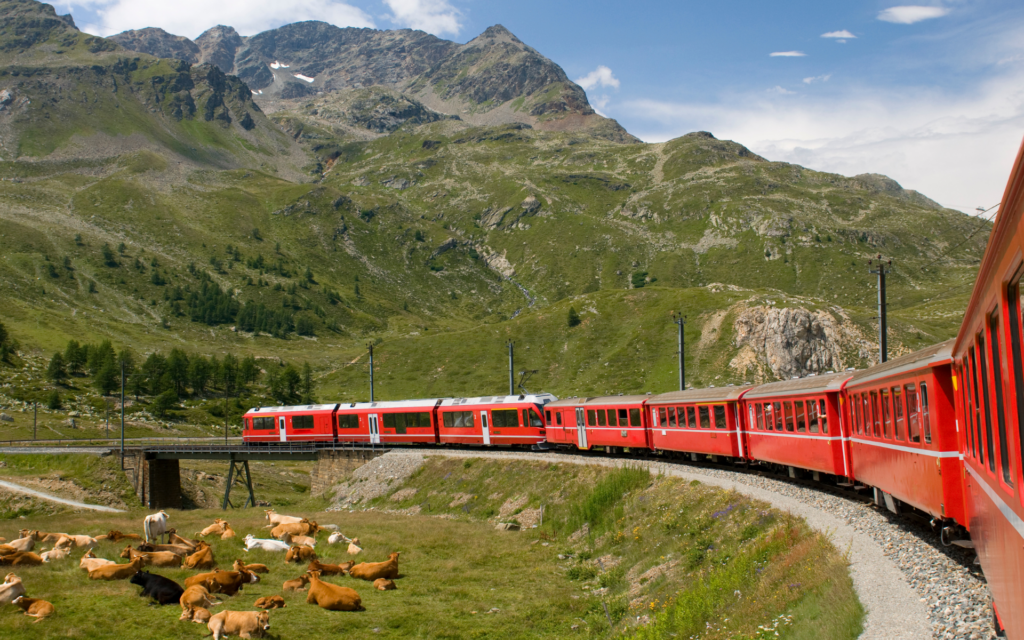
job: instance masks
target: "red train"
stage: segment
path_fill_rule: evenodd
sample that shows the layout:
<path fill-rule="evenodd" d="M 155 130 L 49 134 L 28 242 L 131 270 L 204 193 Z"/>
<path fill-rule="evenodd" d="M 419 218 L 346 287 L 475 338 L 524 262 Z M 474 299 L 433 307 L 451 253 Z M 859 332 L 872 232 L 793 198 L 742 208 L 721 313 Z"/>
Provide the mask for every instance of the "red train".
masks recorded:
<path fill-rule="evenodd" d="M 706 457 L 772 467 L 844 485 L 862 484 L 874 489 L 876 502 L 895 512 L 911 508 L 930 515 L 939 526 L 969 530 L 992 591 L 996 623 L 1012 638 L 1024 639 L 1024 323 L 1021 283 L 1024 269 L 1024 150 L 1021 146 L 958 337 L 864 370 L 820 375 L 762 385 L 700 389 L 653 395 L 589 397 L 558 400 L 549 394 L 259 408 L 245 414 L 243 436 L 246 443 L 313 442 L 493 446 L 645 451 L 668 456 Z"/>

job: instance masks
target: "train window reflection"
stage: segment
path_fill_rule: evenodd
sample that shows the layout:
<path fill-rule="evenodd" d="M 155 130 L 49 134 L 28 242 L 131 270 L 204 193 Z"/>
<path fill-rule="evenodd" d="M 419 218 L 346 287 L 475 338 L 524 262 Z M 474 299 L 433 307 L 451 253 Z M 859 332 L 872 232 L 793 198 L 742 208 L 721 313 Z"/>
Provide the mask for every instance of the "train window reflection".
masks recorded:
<path fill-rule="evenodd" d="M 1012 486 L 1009 457 L 1009 445 L 1007 437 L 1002 378 L 1002 365 L 1001 354 L 1003 350 L 999 327 L 999 315 L 998 310 L 989 317 L 991 359 L 992 364 L 994 399 L 999 442 L 998 444 L 1001 470 L 1004 482 L 1008 485 Z"/>

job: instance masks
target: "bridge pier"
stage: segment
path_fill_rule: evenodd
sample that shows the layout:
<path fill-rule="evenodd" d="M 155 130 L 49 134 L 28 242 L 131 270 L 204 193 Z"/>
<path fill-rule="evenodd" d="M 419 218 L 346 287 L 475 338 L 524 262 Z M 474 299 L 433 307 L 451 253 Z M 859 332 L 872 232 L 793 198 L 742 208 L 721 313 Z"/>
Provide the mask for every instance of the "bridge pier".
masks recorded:
<path fill-rule="evenodd" d="M 123 462 L 124 471 L 142 505 L 154 509 L 182 509 L 180 472 L 179 461 L 175 459 L 147 459 L 145 449 L 126 449 Z"/>
<path fill-rule="evenodd" d="M 337 450 L 322 450 L 318 452 L 315 464 L 310 474 L 311 483 L 310 492 L 311 497 L 318 497 L 329 491 L 340 479 L 348 476 L 353 471 L 367 462 L 385 453 L 390 449 L 341 449 Z"/>

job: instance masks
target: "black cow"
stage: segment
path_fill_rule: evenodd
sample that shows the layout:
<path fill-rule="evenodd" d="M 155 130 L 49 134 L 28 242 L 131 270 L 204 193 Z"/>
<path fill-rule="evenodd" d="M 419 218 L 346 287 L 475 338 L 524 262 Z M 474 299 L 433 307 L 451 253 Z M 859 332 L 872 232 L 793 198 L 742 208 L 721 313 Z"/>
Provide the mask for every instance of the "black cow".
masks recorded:
<path fill-rule="evenodd" d="M 161 605 L 178 604 L 184 591 L 182 587 L 172 580 L 162 576 L 143 571 L 139 571 L 131 578 L 129 582 L 143 587 L 140 596 L 148 596 Z"/>

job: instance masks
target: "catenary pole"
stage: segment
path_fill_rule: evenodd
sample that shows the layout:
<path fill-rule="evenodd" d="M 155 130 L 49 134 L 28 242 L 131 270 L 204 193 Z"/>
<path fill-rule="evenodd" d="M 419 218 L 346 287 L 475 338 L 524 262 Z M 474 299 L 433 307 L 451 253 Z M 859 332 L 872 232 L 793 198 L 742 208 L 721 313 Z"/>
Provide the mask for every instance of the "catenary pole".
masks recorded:
<path fill-rule="evenodd" d="M 888 358 L 887 347 L 887 313 L 886 290 L 886 275 L 891 271 L 892 259 L 885 263 L 881 258 L 881 253 L 877 258 L 877 267 L 872 269 L 874 261 L 869 259 L 869 273 L 873 274 L 878 276 L 878 309 L 879 331 L 879 362 L 882 363 L 886 362 Z"/>

